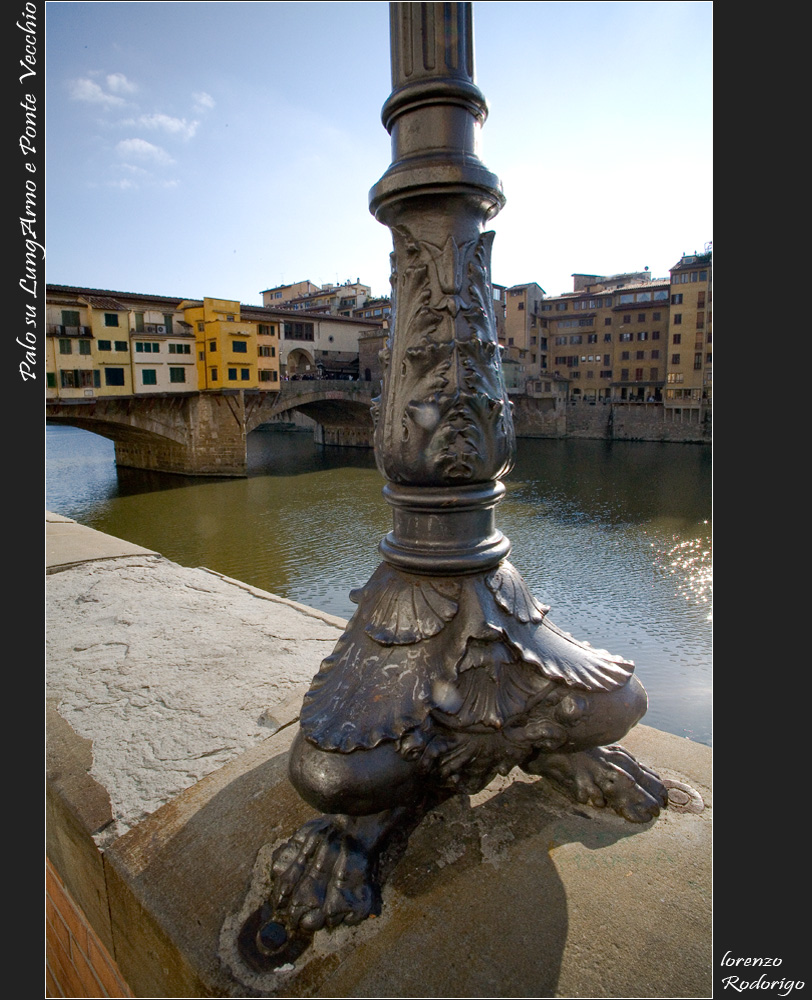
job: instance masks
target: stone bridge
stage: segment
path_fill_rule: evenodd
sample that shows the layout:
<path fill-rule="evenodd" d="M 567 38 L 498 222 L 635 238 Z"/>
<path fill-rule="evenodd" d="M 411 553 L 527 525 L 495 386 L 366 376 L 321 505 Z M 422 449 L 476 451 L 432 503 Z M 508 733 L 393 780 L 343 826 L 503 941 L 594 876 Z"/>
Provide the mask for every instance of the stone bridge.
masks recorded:
<path fill-rule="evenodd" d="M 371 382 L 286 381 L 278 391 L 244 390 L 62 400 L 46 400 L 46 422 L 69 425 L 92 431 L 115 442 L 116 465 L 191 475 L 245 476 L 246 472 L 246 440 L 249 433 L 265 423 L 273 422 L 296 409 L 316 421 L 316 441 L 329 445 L 365 447 L 372 446 Z"/>

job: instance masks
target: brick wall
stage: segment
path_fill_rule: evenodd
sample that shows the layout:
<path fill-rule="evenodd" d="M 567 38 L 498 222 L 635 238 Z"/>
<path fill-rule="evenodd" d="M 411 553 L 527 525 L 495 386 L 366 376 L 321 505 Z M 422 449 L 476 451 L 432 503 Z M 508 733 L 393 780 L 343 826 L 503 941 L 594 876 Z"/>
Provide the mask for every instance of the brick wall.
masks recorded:
<path fill-rule="evenodd" d="M 84 915 L 70 897 L 50 861 L 46 861 L 46 998 L 73 997 L 130 997 L 134 996 L 122 978 L 115 963 L 87 921 Z"/>

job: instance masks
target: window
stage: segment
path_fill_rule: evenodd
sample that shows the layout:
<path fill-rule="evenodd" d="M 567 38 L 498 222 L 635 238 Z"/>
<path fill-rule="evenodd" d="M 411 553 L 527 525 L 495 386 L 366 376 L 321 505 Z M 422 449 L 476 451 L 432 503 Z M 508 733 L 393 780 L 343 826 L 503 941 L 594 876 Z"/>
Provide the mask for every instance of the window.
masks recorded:
<path fill-rule="evenodd" d="M 119 327 L 119 317 L 117 313 L 104 313 L 104 327 Z"/>
<path fill-rule="evenodd" d="M 701 370 L 702 366 L 702 353 L 695 353 L 694 358 L 694 364 L 693 366 L 694 370 Z"/>
<path fill-rule="evenodd" d="M 55 373 L 47 372 L 46 375 L 46 380 L 47 388 L 55 388 L 56 384 Z"/>
<path fill-rule="evenodd" d="M 612 370 L 601 370 L 599 373 L 599 377 L 603 379 L 612 379 Z"/>
<path fill-rule="evenodd" d="M 186 383 L 186 370 L 181 367 L 169 367 L 170 383 Z"/>
<path fill-rule="evenodd" d="M 128 351 L 128 343 L 125 341 L 116 341 L 114 345 L 116 351 L 120 351 L 124 352 Z"/>
<path fill-rule="evenodd" d="M 612 317 L 608 317 L 604 319 L 604 325 L 609 327 L 612 323 Z"/>
<path fill-rule="evenodd" d="M 631 322 L 631 314 L 625 314 L 624 313 L 622 323 L 626 324 Z"/>
<path fill-rule="evenodd" d="M 237 380 L 237 368 L 228 368 L 228 380 Z"/>
<path fill-rule="evenodd" d="M 59 340 L 59 350 L 60 354 L 64 355 L 68 355 L 72 353 L 72 343 L 70 339 L 65 338 Z"/>
<path fill-rule="evenodd" d="M 170 354 L 185 354 L 187 355 L 191 353 L 191 349 L 190 344 L 169 343 L 168 348 Z"/>
<path fill-rule="evenodd" d="M 676 325 L 680 325 L 682 322 L 682 314 L 680 313 L 675 313 L 673 319 L 673 324 Z"/>
<path fill-rule="evenodd" d="M 567 343 L 567 339 L 566 336 L 557 336 L 554 341 L 555 345 L 563 345 Z"/>
<path fill-rule="evenodd" d="M 632 340 L 633 336 L 631 332 L 627 333 L 621 333 L 618 339 L 622 342 L 627 342 Z"/>
<path fill-rule="evenodd" d="M 290 323 L 286 322 L 283 325 L 284 339 L 314 341 L 314 328 L 313 323 L 301 322 Z"/>
<path fill-rule="evenodd" d="M 241 380 L 250 380 L 250 369 L 246 368 L 241 368 Z"/>
<path fill-rule="evenodd" d="M 679 333 L 675 333 L 672 338 L 672 342 L 675 346 L 676 345 L 681 343 L 681 334 Z"/>
<path fill-rule="evenodd" d="M 638 341 L 644 341 L 648 340 L 648 331 L 639 331 L 637 335 Z"/>
<path fill-rule="evenodd" d="M 116 367 L 105 367 L 104 371 L 105 379 L 105 385 L 110 386 L 124 386 L 124 369 Z"/>
<path fill-rule="evenodd" d="M 523 302 L 519 302 L 518 305 L 518 310 L 523 311 L 525 307 L 525 303 Z"/>
<path fill-rule="evenodd" d="M 646 318 L 646 317 L 645 313 L 638 313 L 637 317 L 637 321 L 640 322 L 644 322 Z"/>
<path fill-rule="evenodd" d="M 198 354 L 198 360 L 201 361 L 205 361 L 205 351 L 199 351 Z"/>
<path fill-rule="evenodd" d="M 164 314 L 164 323 L 167 333 L 171 335 L 173 332 L 173 314 Z"/>
<path fill-rule="evenodd" d="M 603 356 L 603 362 L 606 367 L 610 364 L 610 356 L 611 355 L 607 354 Z"/>
<path fill-rule="evenodd" d="M 660 332 L 661 331 L 657 330 L 656 331 L 652 331 L 651 338 L 653 340 L 659 340 L 660 338 Z"/>
<path fill-rule="evenodd" d="M 636 360 L 644 360 L 645 358 L 645 351 L 639 350 L 637 351 L 636 352 Z"/>
<path fill-rule="evenodd" d="M 702 281 L 707 281 L 708 279 L 708 272 L 709 271 L 705 270 L 699 272 L 699 280 Z"/>
<path fill-rule="evenodd" d="M 574 335 L 570 336 L 569 340 L 570 344 L 575 344 L 573 345 L 581 344 L 583 340 L 582 335 L 578 334 L 579 335 Z"/>
<path fill-rule="evenodd" d="M 202 321 L 198 321 L 197 324 L 197 328 L 198 332 L 203 332 L 204 330 L 204 322 Z"/>
<path fill-rule="evenodd" d="M 81 339 L 78 341 L 79 355 L 91 355 L 91 342 L 88 340 Z"/>
<path fill-rule="evenodd" d="M 661 290 L 656 290 L 653 296 L 654 300 L 667 300 L 669 295 L 668 290 L 663 289 Z"/>
<path fill-rule="evenodd" d="M 247 353 L 247 342 L 243 341 L 232 341 L 232 351 L 235 353 Z"/>
<path fill-rule="evenodd" d="M 159 353 L 160 345 L 158 342 L 145 342 L 137 341 L 135 344 L 136 353 Z"/>
<path fill-rule="evenodd" d="M 60 384 L 62 388 L 76 388 L 76 372 L 72 370 L 62 370 L 60 373 Z"/>
<path fill-rule="evenodd" d="M 651 351 L 651 359 L 654 360 L 658 360 L 660 356 L 660 353 L 658 349 L 655 349 Z"/>
<path fill-rule="evenodd" d="M 625 293 L 620 295 L 619 300 L 619 304 L 626 304 L 634 302 L 634 293 Z"/>
<path fill-rule="evenodd" d="M 704 312 L 698 312 L 696 319 L 696 328 L 700 329 L 704 328 Z"/>
<path fill-rule="evenodd" d="M 621 368 L 621 381 L 627 381 L 629 377 L 629 369 L 625 368 Z"/>
<path fill-rule="evenodd" d="M 679 383 L 683 382 L 683 373 L 669 373 L 667 377 L 667 383 Z"/>
<path fill-rule="evenodd" d="M 626 361 L 630 360 L 630 352 L 628 351 L 625 351 L 621 352 L 621 359 L 622 361 Z"/>
<path fill-rule="evenodd" d="M 277 381 L 277 374 L 275 371 L 265 370 L 259 370 L 259 381 Z"/>
<path fill-rule="evenodd" d="M 62 310 L 61 316 L 62 318 L 62 325 L 69 327 L 79 327 L 80 323 L 80 315 L 78 311 Z"/>
<path fill-rule="evenodd" d="M 679 365 L 680 363 L 680 354 L 672 354 L 671 359 L 671 364 L 674 365 Z"/>
<path fill-rule="evenodd" d="M 275 346 L 261 345 L 258 348 L 258 352 L 259 356 L 264 357 L 275 357 Z"/>
<path fill-rule="evenodd" d="M 635 368 L 635 381 L 642 381 L 644 376 L 643 373 L 643 368 Z"/>
<path fill-rule="evenodd" d="M 652 320 L 657 321 L 661 320 L 661 313 L 658 311 L 656 311 L 652 313 Z"/>
<path fill-rule="evenodd" d="M 111 351 L 112 346 L 111 341 L 107 340 L 99 340 L 97 344 L 97 350 L 101 352 L 107 352 Z"/>
<path fill-rule="evenodd" d="M 155 369 L 141 369 L 142 383 L 144 385 L 157 385 L 157 374 Z"/>
<path fill-rule="evenodd" d="M 671 304 L 674 305 L 683 303 L 683 296 L 682 292 L 677 294 L 671 294 Z"/>
<path fill-rule="evenodd" d="M 705 358 L 706 364 L 711 364 L 712 362 L 712 352 L 707 352 Z"/>
<path fill-rule="evenodd" d="M 587 337 L 587 342 L 590 344 L 594 344 L 598 342 L 597 334 L 589 334 Z M 533 338 L 534 343 L 536 338 Z"/>
<path fill-rule="evenodd" d="M 216 352 L 217 350 L 217 343 L 215 340 L 211 340 L 210 342 L 209 340 L 209 348 L 208 348 L 210 352 Z"/>
<path fill-rule="evenodd" d="M 218 368 L 214 367 L 210 369 L 210 377 L 211 381 L 218 381 Z"/>
<path fill-rule="evenodd" d="M 135 313 L 135 331 L 143 333 L 144 331 L 144 313 Z"/>
<path fill-rule="evenodd" d="M 603 339 L 605 343 L 611 343 L 612 336 L 608 333 L 605 333 Z"/>

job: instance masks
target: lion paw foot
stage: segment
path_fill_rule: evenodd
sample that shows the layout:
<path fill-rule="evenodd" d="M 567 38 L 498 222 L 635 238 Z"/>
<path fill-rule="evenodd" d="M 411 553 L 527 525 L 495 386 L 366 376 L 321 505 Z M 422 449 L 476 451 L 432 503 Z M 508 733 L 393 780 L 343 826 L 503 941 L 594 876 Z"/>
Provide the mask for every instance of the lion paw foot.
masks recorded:
<path fill-rule="evenodd" d="M 630 822 L 641 823 L 654 819 L 667 804 L 667 790 L 657 774 L 640 763 L 621 746 L 612 745 L 578 753 L 540 755 L 526 767 L 530 773 L 540 774 L 552 781 L 560 790 L 574 801 L 598 807 L 609 807 Z"/>
<path fill-rule="evenodd" d="M 306 824 L 285 844 L 274 853 L 272 867 L 274 878 L 274 889 L 271 901 L 275 914 L 282 915 L 290 926 L 311 933 L 325 927 L 359 923 L 373 912 L 377 902 L 377 887 L 371 875 L 369 859 L 361 844 L 350 834 L 328 818 L 319 818 Z"/>

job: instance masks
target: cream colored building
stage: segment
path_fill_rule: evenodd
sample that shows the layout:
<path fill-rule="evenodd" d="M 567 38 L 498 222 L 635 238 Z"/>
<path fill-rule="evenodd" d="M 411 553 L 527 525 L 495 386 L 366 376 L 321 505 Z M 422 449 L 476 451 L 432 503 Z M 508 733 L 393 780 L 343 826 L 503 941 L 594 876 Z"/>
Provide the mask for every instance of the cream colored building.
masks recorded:
<path fill-rule="evenodd" d="M 160 392 L 178 393 L 197 390 L 191 332 L 185 324 L 176 299 L 68 286 L 48 285 L 46 289 L 47 358 L 46 397 L 63 399 L 123 396 Z"/>

